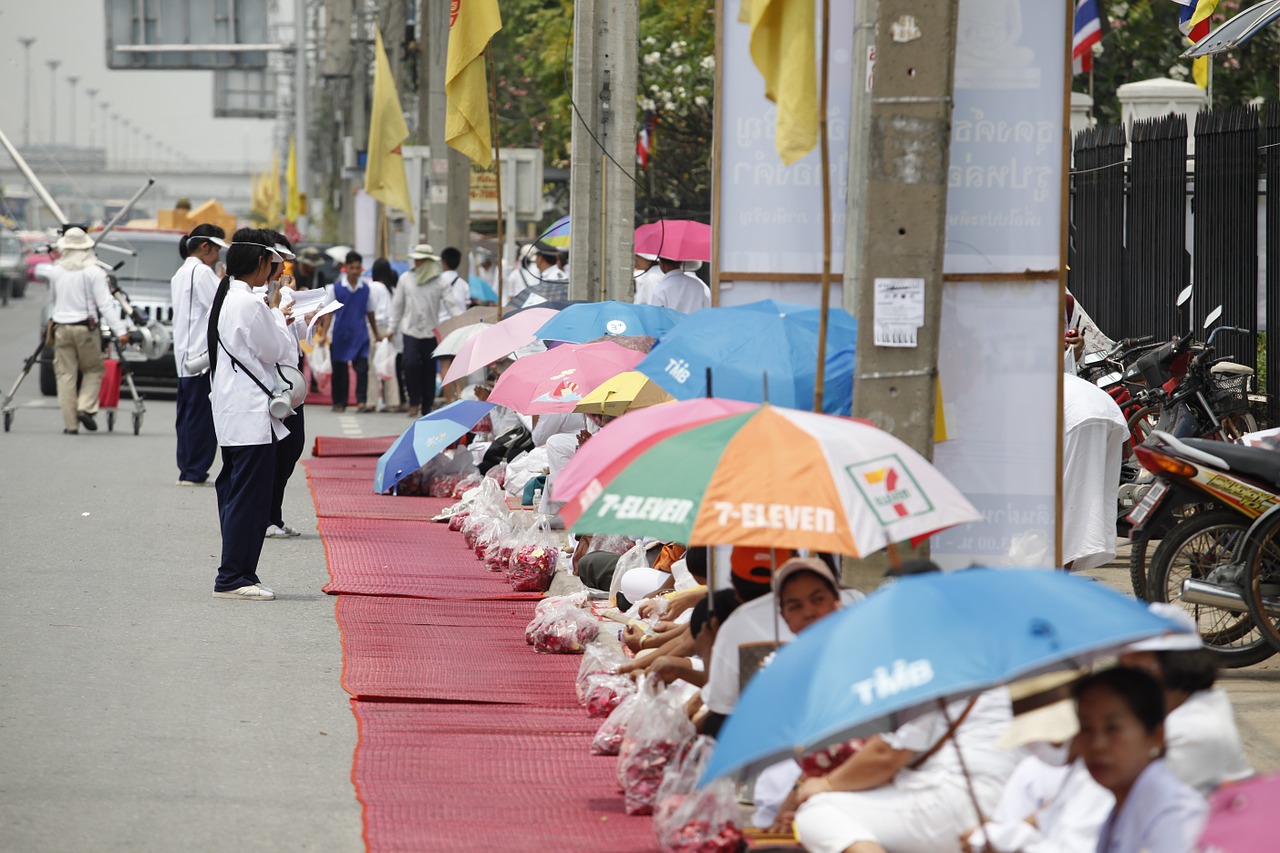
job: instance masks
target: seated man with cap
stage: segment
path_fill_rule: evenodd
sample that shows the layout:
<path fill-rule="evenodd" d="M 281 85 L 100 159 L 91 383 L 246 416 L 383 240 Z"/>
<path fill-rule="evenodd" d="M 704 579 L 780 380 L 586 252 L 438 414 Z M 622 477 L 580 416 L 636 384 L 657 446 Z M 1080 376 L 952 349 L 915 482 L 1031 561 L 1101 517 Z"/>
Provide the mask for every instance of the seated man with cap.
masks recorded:
<path fill-rule="evenodd" d="M 997 743 L 1002 749 L 1028 752 L 1006 782 L 998 806 L 984 825 L 967 835 L 962 844 L 965 853 L 984 851 L 984 844 L 997 853 L 1095 853 L 1101 827 L 1114 805 L 1114 796 L 1095 781 L 1081 759 L 1070 756 L 1071 742 L 1079 728 L 1070 688 L 1083 672 L 1070 670 L 1023 680 L 1010 685 L 1014 720 Z"/>

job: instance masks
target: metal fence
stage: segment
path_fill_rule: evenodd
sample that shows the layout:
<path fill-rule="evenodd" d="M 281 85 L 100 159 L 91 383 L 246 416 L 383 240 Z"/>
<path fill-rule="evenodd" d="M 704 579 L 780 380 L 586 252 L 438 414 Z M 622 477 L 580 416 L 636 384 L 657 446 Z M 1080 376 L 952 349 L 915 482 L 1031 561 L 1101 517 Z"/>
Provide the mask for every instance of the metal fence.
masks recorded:
<path fill-rule="evenodd" d="M 1082 131 L 1074 138 L 1071 180 L 1071 244 L 1069 286 L 1104 331 L 1114 338 L 1151 334 L 1165 339 L 1185 332 L 1220 303 L 1223 307 L 1222 323 L 1258 330 L 1259 211 L 1265 208 L 1266 291 L 1268 295 L 1266 314 L 1268 363 L 1274 364 L 1280 351 L 1280 191 L 1267 193 L 1267 185 L 1280 186 L 1280 104 L 1272 103 L 1261 109 L 1236 105 L 1198 113 L 1194 127 L 1195 153 L 1191 172 L 1187 172 L 1188 130 L 1186 119 L 1178 114 L 1133 123 L 1129 140 L 1122 126 L 1103 126 Z M 1257 370 L 1256 336 L 1220 336 L 1220 351 Z M 1280 369 L 1267 370 L 1266 391 L 1272 398 L 1271 422 L 1280 422 Z M 1176 294 L 1195 281 L 1194 318 L 1176 309 Z"/>

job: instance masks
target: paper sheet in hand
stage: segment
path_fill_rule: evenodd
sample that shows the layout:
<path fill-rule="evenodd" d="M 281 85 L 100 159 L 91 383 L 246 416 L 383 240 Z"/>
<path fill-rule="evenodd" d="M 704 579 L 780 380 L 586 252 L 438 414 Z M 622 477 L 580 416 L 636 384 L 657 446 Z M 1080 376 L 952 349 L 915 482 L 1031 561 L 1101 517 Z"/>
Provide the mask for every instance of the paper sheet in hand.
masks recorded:
<path fill-rule="evenodd" d="M 315 325 L 320 318 L 324 316 L 335 312 L 343 307 L 343 303 L 336 300 L 319 309 L 315 314 L 308 325 L 309 334 L 314 332 Z M 295 307 L 295 314 L 297 310 Z"/>
<path fill-rule="evenodd" d="M 285 288 L 282 292 L 281 306 L 291 303 L 295 305 L 294 313 L 298 315 L 305 314 L 323 307 L 330 298 L 325 289 L 298 291 Z"/>
<path fill-rule="evenodd" d="M 918 328 L 924 324 L 924 278 L 876 278 L 874 312 L 875 345 L 890 347 L 917 347 Z"/>

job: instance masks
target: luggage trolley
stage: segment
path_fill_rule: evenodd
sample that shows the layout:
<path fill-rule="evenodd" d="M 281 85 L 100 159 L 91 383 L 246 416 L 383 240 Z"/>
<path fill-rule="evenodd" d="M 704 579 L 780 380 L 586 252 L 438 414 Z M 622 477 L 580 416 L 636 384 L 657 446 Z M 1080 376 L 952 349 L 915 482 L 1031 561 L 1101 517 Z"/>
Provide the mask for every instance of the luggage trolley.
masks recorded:
<path fill-rule="evenodd" d="M 30 372 L 33 365 L 37 362 L 44 347 L 43 335 L 33 352 L 25 361 L 22 369 L 13 385 L 0 402 L 0 408 L 3 414 L 3 432 L 9 432 L 16 412 L 13 402 L 22 383 Z"/>
<path fill-rule="evenodd" d="M 131 371 L 114 334 L 109 336 L 109 343 L 116 355 L 116 359 L 104 359 L 104 375 L 99 397 L 100 410 L 105 411 L 108 431 L 114 430 L 118 408 L 122 381 L 128 386 L 133 403 L 131 418 L 134 435 L 139 435 L 145 412 L 145 404 L 134 383 Z M 21 385 L 39 358 L 44 346 L 43 338 L 25 362 L 21 371 L 11 388 L 0 400 L 4 432 L 9 432 L 16 413 L 15 398 Z"/>

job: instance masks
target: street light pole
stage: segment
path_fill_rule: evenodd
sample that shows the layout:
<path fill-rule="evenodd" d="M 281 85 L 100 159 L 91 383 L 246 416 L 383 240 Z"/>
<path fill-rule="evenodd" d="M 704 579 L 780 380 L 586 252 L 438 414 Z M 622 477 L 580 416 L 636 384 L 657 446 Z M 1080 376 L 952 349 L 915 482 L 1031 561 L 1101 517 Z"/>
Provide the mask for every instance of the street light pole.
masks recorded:
<path fill-rule="evenodd" d="M 30 106 L 31 90 L 30 67 L 30 47 L 37 40 L 33 37 L 19 37 L 19 41 L 24 48 L 24 107 L 23 144 L 24 148 L 30 148 Z"/>
<path fill-rule="evenodd" d="M 96 97 L 99 91 L 97 88 L 87 88 L 86 93 L 90 101 L 89 120 L 89 140 L 88 144 L 90 148 L 95 147 L 96 141 L 96 120 L 95 115 Z"/>
<path fill-rule="evenodd" d="M 45 61 L 50 70 L 50 79 L 51 83 L 50 92 L 50 145 L 56 145 L 56 72 L 59 66 L 63 63 L 59 60 L 50 59 Z"/>
<path fill-rule="evenodd" d="M 73 149 L 76 145 L 76 90 L 80 77 L 75 75 L 69 75 L 67 79 L 70 87 L 70 120 L 69 124 L 70 128 L 70 143 Z"/>
<path fill-rule="evenodd" d="M 99 105 L 101 110 L 101 116 L 102 146 L 104 150 L 104 156 L 108 164 L 111 160 L 111 142 L 109 134 L 110 127 L 108 111 L 110 106 L 109 102 L 104 101 Z"/>

